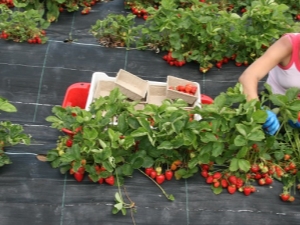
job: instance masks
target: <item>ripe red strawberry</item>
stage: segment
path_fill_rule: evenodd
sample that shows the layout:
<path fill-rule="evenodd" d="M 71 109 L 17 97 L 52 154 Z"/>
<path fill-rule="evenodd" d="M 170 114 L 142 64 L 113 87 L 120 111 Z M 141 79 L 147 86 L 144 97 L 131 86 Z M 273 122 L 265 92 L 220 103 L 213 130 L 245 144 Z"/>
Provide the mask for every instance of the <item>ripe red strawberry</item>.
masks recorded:
<path fill-rule="evenodd" d="M 197 90 L 197 86 L 192 86 L 191 88 L 191 92 L 189 93 L 192 93 L 194 95 L 195 94 Z"/>
<path fill-rule="evenodd" d="M 104 180 L 103 178 L 99 178 L 98 183 L 101 184 L 105 181 Z"/>
<path fill-rule="evenodd" d="M 245 186 L 243 190 L 243 193 L 247 196 L 251 194 L 252 192 L 252 190 L 250 186 Z"/>
<path fill-rule="evenodd" d="M 225 63 L 225 64 L 229 62 L 229 58 L 228 57 L 224 57 L 223 59 L 223 63 Z"/>
<path fill-rule="evenodd" d="M 145 172 L 149 177 L 152 171 L 153 171 L 153 167 L 148 167 L 150 168 L 145 168 Z"/>
<path fill-rule="evenodd" d="M 187 84 L 185 87 L 184 93 L 185 92 L 186 93 L 190 93 L 192 88 L 190 87 L 192 86 Z"/>
<path fill-rule="evenodd" d="M 205 178 L 207 178 L 209 176 L 208 171 L 204 170 L 202 172 L 201 170 L 201 175 Z"/>
<path fill-rule="evenodd" d="M 213 176 L 211 175 L 206 178 L 206 183 L 211 184 L 213 181 Z"/>
<path fill-rule="evenodd" d="M 216 65 L 217 68 L 221 69 L 222 67 L 222 63 L 221 62 L 217 62 Z"/>
<path fill-rule="evenodd" d="M 290 170 L 291 169 L 295 169 L 296 167 L 295 163 L 293 162 L 292 161 L 289 165 Z"/>
<path fill-rule="evenodd" d="M 220 179 L 222 176 L 223 175 L 219 172 L 215 172 L 213 175 L 213 178 L 216 179 Z"/>
<path fill-rule="evenodd" d="M 214 187 L 217 188 L 220 186 L 220 182 L 219 181 L 215 181 L 213 184 Z"/>
<path fill-rule="evenodd" d="M 85 168 L 81 166 L 81 167 L 78 168 L 77 172 L 81 174 L 84 174 L 85 172 Z"/>
<path fill-rule="evenodd" d="M 289 197 L 290 199 L 290 194 L 288 193 L 282 193 L 280 196 L 281 200 L 284 201 L 288 201 Z"/>
<path fill-rule="evenodd" d="M 236 176 L 232 175 L 230 176 L 229 176 L 228 180 L 231 184 L 236 185 L 237 180 Z"/>
<path fill-rule="evenodd" d="M 66 142 L 66 146 L 68 147 L 72 147 L 73 143 L 74 142 L 70 139 L 69 138 Z"/>
<path fill-rule="evenodd" d="M 203 170 L 209 170 L 209 165 L 207 164 L 201 164 L 202 171 Z"/>
<path fill-rule="evenodd" d="M 228 187 L 228 183 L 226 179 L 221 179 L 221 185 L 223 188 L 227 188 Z"/>
<path fill-rule="evenodd" d="M 270 177 L 268 175 L 265 179 L 265 184 L 267 184 L 268 185 L 273 183 L 273 179 Z"/>
<path fill-rule="evenodd" d="M 155 179 L 157 180 L 155 181 L 159 184 L 162 184 L 165 180 L 165 175 L 163 174 L 159 174 L 161 175 L 157 175 Z"/>
<path fill-rule="evenodd" d="M 173 176 L 173 172 L 171 170 L 167 170 L 166 172 L 165 170 L 165 177 L 167 180 L 171 180 Z"/>
<path fill-rule="evenodd" d="M 254 177 L 254 179 L 258 180 L 262 178 L 260 177 L 262 177 L 260 173 L 256 173 Z"/>
<path fill-rule="evenodd" d="M 112 175 L 104 179 L 105 182 L 110 185 L 114 185 L 115 181 L 114 176 Z"/>
<path fill-rule="evenodd" d="M 83 180 L 84 176 L 84 174 L 77 172 L 74 173 L 74 178 L 79 182 L 81 182 Z"/>
<path fill-rule="evenodd" d="M 41 38 L 40 37 L 36 37 L 36 39 L 35 37 L 36 43 L 41 44 L 42 42 Z"/>
<path fill-rule="evenodd" d="M 251 169 L 250 168 L 251 172 L 256 173 L 260 170 L 259 166 L 256 164 L 252 164 Z"/>
<path fill-rule="evenodd" d="M 261 185 L 261 186 L 266 184 L 265 179 L 266 178 L 262 178 L 258 180 L 258 184 Z"/>
<path fill-rule="evenodd" d="M 185 90 L 185 86 L 181 85 L 178 85 L 176 88 L 177 91 L 184 92 Z"/>
<path fill-rule="evenodd" d="M 244 182 L 241 178 L 237 177 L 239 178 L 236 178 L 236 187 L 239 188 L 243 186 Z"/>
<path fill-rule="evenodd" d="M 155 179 L 157 175 L 157 173 L 154 169 L 152 172 L 151 170 L 150 177 L 153 179 Z"/>
<path fill-rule="evenodd" d="M 234 194 L 236 191 L 236 186 L 234 185 L 230 185 L 227 187 L 227 191 L 231 194 Z"/>

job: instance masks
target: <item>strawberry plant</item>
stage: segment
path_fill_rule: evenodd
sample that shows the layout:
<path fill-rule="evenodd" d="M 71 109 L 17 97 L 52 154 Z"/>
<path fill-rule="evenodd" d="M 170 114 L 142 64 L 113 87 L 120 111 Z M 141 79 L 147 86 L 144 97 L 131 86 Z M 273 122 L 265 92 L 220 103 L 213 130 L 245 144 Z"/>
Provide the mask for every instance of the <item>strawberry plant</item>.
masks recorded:
<path fill-rule="evenodd" d="M 30 144 L 30 136 L 24 133 L 23 127 L 21 125 L 12 123 L 11 121 L 0 121 L 0 167 L 11 163 L 11 161 L 5 152 L 4 148 L 8 146 L 13 146 L 19 144 Z M 0 97 L 0 110 L 8 113 L 15 112 L 18 110 L 4 98 Z"/>
<path fill-rule="evenodd" d="M 169 52 L 162 58 L 172 66 L 182 66 L 187 62 L 198 62 L 200 72 L 205 73 L 211 69 L 214 65 L 219 69 L 230 60 L 234 60 L 237 66 L 247 66 L 263 54 L 267 47 L 271 45 L 273 41 L 285 33 L 297 31 L 297 28 L 289 11 L 289 7 L 282 3 L 276 3 L 272 1 L 213 1 L 208 4 L 204 1 L 163 1 L 158 2 L 157 4 L 151 1 L 129 1 L 125 2 L 125 8 L 130 8 L 134 15 L 140 15 L 144 9 L 147 14 L 147 20 L 144 26 L 138 26 L 136 29 L 141 31 L 139 36 L 136 41 L 137 48 L 142 50 L 147 47 L 158 52 L 161 50 Z M 243 8 L 243 12 L 237 11 Z M 234 8 L 238 8 L 238 10 L 231 10 Z M 280 13 L 280 17 L 275 16 Z M 229 5 L 232 9 L 228 10 Z"/>
<path fill-rule="evenodd" d="M 112 176 L 118 176 L 118 181 L 122 184 L 125 177 L 131 175 L 134 169 L 146 168 L 153 167 L 156 174 L 151 177 L 155 180 L 157 175 L 160 184 L 164 181 L 162 176 L 176 160 L 183 160 L 181 155 L 191 146 L 196 145 L 195 141 L 188 138 L 188 133 L 180 135 L 174 139 L 174 134 L 184 132 L 185 129 L 191 129 L 190 113 L 183 108 L 188 106 L 184 101 L 180 100 L 173 102 L 166 100 L 162 106 L 147 105 L 145 109 L 137 111 L 133 108 L 138 102 L 133 102 L 125 101 L 126 97 L 120 93 L 118 88 L 111 92 L 109 97 L 99 99 L 93 102 L 89 111 L 84 110 L 77 107 L 65 107 L 55 106 L 53 109 L 54 116 L 47 117 L 47 121 L 51 122 L 53 127 L 62 131 L 64 135 L 59 137 L 57 147 L 48 152 L 48 159 L 54 168 L 60 167 L 62 173 L 68 172 L 76 175 L 81 182 L 82 177 L 78 174 L 88 174 L 88 177 L 95 182 L 98 182 L 101 178 L 105 179 Z M 110 178 L 109 184 L 115 184 Z M 178 167 L 184 165 L 177 163 Z M 175 141 L 172 145 L 170 140 Z M 169 174 L 167 179 L 171 179 Z M 182 142 L 183 137 L 186 141 Z"/>
<path fill-rule="evenodd" d="M 46 34 L 44 29 L 46 29 L 49 25 L 49 23 L 43 19 L 39 13 L 35 10 L 30 10 L 22 12 L 20 11 L 11 11 L 8 7 L 4 5 L 0 5 L 0 14 L 1 22 L 0 24 L 1 38 L 9 40 L 12 40 L 16 42 L 22 42 L 27 41 L 30 43 L 39 43 L 37 44 L 45 43 L 47 40 Z"/>
<path fill-rule="evenodd" d="M 287 91 L 286 95 L 270 94 L 263 93 L 263 97 L 261 102 L 254 100 L 247 102 L 239 84 L 233 88 L 229 88 L 227 92 L 219 95 L 211 105 L 205 105 L 200 109 L 196 110 L 204 119 L 199 122 L 203 127 L 199 130 L 201 138 L 201 142 L 195 152 L 195 157 L 188 162 L 191 167 L 197 165 L 200 161 L 201 167 L 201 174 L 206 180 L 206 182 L 212 185 L 212 190 L 217 194 L 221 193 L 224 188 L 228 189 L 229 194 L 233 194 L 235 188 L 246 195 L 250 194 L 249 188 L 252 182 L 257 181 L 257 185 L 271 185 L 274 179 L 281 181 L 283 185 L 283 193 L 290 193 L 300 179 L 299 166 L 299 130 L 292 128 L 289 124 L 290 120 L 297 120 L 300 109 L 300 101 L 297 97 L 299 92 L 297 88 L 292 88 Z M 266 118 L 265 106 L 263 106 L 267 100 L 272 102 L 274 106 L 273 110 L 277 112 L 281 125 L 282 132 L 278 132 L 275 136 L 270 136 L 265 134 L 262 129 L 262 125 Z M 267 90 L 271 93 L 270 87 L 266 85 Z M 219 181 L 222 185 L 218 185 Z"/>
<path fill-rule="evenodd" d="M 95 25 L 92 26 L 90 31 L 99 42 L 102 45 L 108 47 L 123 47 L 125 46 L 130 47 L 134 42 L 135 44 L 136 29 L 133 28 L 135 15 L 129 13 L 127 16 L 121 15 L 110 14 L 103 20 L 97 20 Z"/>
<path fill-rule="evenodd" d="M 4 4 L 8 6 L 9 8 L 13 8 L 14 7 L 14 3 L 13 0 L 0 0 L 0 4 Z"/>
<path fill-rule="evenodd" d="M 293 24 L 294 24 L 292 16 L 288 12 L 289 8 L 287 5 L 281 4 L 277 4 L 272 1 L 252 1 L 251 5 L 247 6 L 247 11 L 242 15 L 241 20 L 239 24 L 243 28 L 239 28 L 237 32 L 233 33 L 232 37 L 233 44 L 236 48 L 235 50 L 237 54 L 235 61 L 241 63 L 248 65 L 250 63 L 251 63 L 263 54 L 267 48 L 273 43 L 274 39 L 280 38 L 282 34 L 286 33 L 293 32 Z"/>
<path fill-rule="evenodd" d="M 48 22 L 53 22 L 58 20 L 59 16 L 63 11 L 72 12 L 77 11 L 81 9 L 81 14 L 85 15 L 89 13 L 92 6 L 93 6 L 100 0 L 54 0 L 50 1 L 30 0 L 14 0 L 14 5 L 19 8 L 20 8 L 25 11 L 32 10 L 37 10 L 42 17 L 45 16 Z"/>
<path fill-rule="evenodd" d="M 282 182 L 284 199 L 289 195 L 288 201 L 295 201 L 292 192 L 300 178 L 299 168 L 300 156 L 300 147 L 299 130 L 292 128 L 289 124 L 291 120 L 296 122 L 300 109 L 299 90 L 295 88 L 289 89 L 285 95 L 272 94 L 269 86 L 265 85 L 270 94 L 262 93 L 262 99 L 247 101 L 240 84 L 237 84 L 215 98 L 212 104 L 187 109 L 187 103 L 180 99 L 172 101 L 166 98 L 160 106 L 148 104 L 141 110 L 135 110 L 136 101 L 127 101 L 125 96 L 121 94 L 117 88 L 112 91 L 109 96 L 101 97 L 93 102 L 89 111 L 75 107 L 69 107 L 63 108 L 56 105 L 53 109 L 54 116 L 49 116 L 46 120 L 52 123 L 52 127 L 62 131 L 62 135 L 58 139 L 57 147 L 49 151 L 47 157 L 53 168 L 60 168 L 61 173 L 70 172 L 78 182 L 84 180 L 85 175 L 95 183 L 111 185 L 123 185 L 126 177 L 131 176 L 134 170 L 139 170 L 160 187 L 165 182 L 174 179 L 187 179 L 199 173 L 211 187 L 215 194 L 219 194 L 225 189 L 230 195 L 240 191 L 246 196 L 255 193 L 256 189 L 253 184 L 261 185 L 272 185 L 275 179 Z M 262 127 L 267 117 L 266 109 L 272 110 L 278 114 L 282 131 L 273 136 L 266 134 Z M 126 207 L 132 207 L 119 200 L 113 212 L 124 211 Z M 190 116 L 197 114 L 203 118 L 199 121 Z M 173 196 L 167 194 L 161 189 L 168 199 L 172 200 Z M 269 108 L 267 102 L 271 102 L 276 107 Z"/>

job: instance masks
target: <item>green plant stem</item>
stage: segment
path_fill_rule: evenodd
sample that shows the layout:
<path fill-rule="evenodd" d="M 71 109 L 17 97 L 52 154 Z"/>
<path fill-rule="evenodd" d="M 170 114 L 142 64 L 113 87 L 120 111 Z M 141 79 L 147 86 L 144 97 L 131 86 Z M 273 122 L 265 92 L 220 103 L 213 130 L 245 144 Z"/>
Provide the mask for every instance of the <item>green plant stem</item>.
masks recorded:
<path fill-rule="evenodd" d="M 138 169 L 139 171 L 155 183 L 162 192 L 166 197 L 167 199 L 172 200 L 170 197 L 171 197 L 171 196 L 167 194 L 163 188 L 153 179 L 146 174 L 140 169 Z"/>
<path fill-rule="evenodd" d="M 296 130 L 294 130 L 295 143 L 297 148 L 297 153 L 296 151 L 297 155 L 297 159 L 299 159 L 300 149 L 300 145 L 299 132 Z"/>

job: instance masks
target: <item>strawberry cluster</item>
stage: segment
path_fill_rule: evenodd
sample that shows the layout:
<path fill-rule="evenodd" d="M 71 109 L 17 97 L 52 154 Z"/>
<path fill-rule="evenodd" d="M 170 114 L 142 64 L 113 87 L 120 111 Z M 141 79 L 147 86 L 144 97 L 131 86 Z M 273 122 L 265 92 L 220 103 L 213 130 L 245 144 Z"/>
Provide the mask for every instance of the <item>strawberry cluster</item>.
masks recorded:
<path fill-rule="evenodd" d="M 172 179 L 174 175 L 174 171 L 181 167 L 182 163 L 182 161 L 180 160 L 176 160 L 171 164 L 170 168 L 167 168 L 163 173 L 163 170 L 161 166 L 160 166 L 145 168 L 145 174 L 152 178 L 153 179 L 159 184 L 161 184 L 167 180 L 172 180 Z"/>
<path fill-rule="evenodd" d="M 214 188 L 222 188 L 227 190 L 229 194 L 234 194 L 237 190 L 244 193 L 247 196 L 256 191 L 255 187 L 251 185 L 245 185 L 245 181 L 241 178 L 234 175 L 235 174 L 228 173 L 218 172 L 220 171 L 212 172 L 208 172 L 211 170 L 213 163 L 209 164 L 201 164 L 201 176 L 205 178 L 207 184 L 211 184 Z"/>
<path fill-rule="evenodd" d="M 33 37 L 28 39 L 27 42 L 31 44 L 42 44 L 42 42 L 43 42 L 41 37 L 40 36 L 40 35 L 34 35 Z M 46 35 L 46 31 L 42 30 L 41 30 L 40 34 L 41 34 L 42 37 Z"/>
<path fill-rule="evenodd" d="M 172 57 L 172 51 L 169 51 L 168 54 L 164 55 L 163 58 L 169 65 L 174 66 L 181 67 L 186 64 L 186 61 L 184 60 L 177 60 L 177 59 Z"/>
<path fill-rule="evenodd" d="M 146 9 L 141 6 L 134 4 L 136 3 L 124 1 L 124 3 L 125 7 L 129 8 L 133 14 L 140 18 L 144 18 L 142 19 L 147 20 L 148 18 L 148 13 Z"/>
<path fill-rule="evenodd" d="M 0 38 L 5 39 L 6 39 L 11 35 L 5 31 L 2 31 L 0 37 Z"/>
<path fill-rule="evenodd" d="M 169 86 L 170 91 L 171 90 L 174 90 L 184 93 L 192 95 L 195 95 L 197 91 L 197 86 L 190 83 L 188 83 L 185 85 Z"/>
<path fill-rule="evenodd" d="M 168 169 L 163 172 L 162 167 L 158 166 L 154 168 L 154 167 L 145 168 L 145 174 L 152 178 L 153 179 L 159 184 L 161 184 L 167 180 L 171 180 L 173 177 L 173 171 L 169 169 Z"/>
<path fill-rule="evenodd" d="M 10 8 L 14 7 L 14 3 L 13 0 L 0 0 L 0 4 L 5 4 L 8 5 L 6 6 Z"/>

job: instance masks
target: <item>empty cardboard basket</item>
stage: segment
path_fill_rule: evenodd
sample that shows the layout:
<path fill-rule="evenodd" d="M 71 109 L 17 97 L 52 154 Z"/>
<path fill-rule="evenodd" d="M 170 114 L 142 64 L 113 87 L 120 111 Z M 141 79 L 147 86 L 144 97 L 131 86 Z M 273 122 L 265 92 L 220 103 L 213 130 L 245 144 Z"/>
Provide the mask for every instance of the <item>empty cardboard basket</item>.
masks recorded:
<path fill-rule="evenodd" d="M 96 99 L 100 97 L 109 96 L 111 91 L 116 87 L 115 83 L 114 81 L 104 80 L 100 80 L 96 85 L 95 91 L 93 97 L 93 99 Z"/>
<path fill-rule="evenodd" d="M 163 100 L 167 99 L 166 93 L 166 89 L 167 87 L 166 83 L 162 84 L 152 84 L 149 82 L 148 92 L 147 97 L 147 102 L 148 104 L 152 104 L 160 106 L 162 104 Z"/>
<path fill-rule="evenodd" d="M 172 76 L 168 75 L 170 76 L 167 76 L 167 90 L 166 92 L 167 98 L 172 99 L 182 99 L 188 103 L 189 104 L 194 104 L 195 102 L 195 101 L 199 100 L 200 96 L 200 87 L 198 83 L 183 79 Z M 170 87 L 176 87 L 180 85 L 184 85 L 188 84 L 190 83 L 197 86 L 197 90 L 195 94 L 193 95 L 192 95 L 182 92 L 175 90 L 170 89 Z"/>
<path fill-rule="evenodd" d="M 124 70 L 120 69 L 116 77 L 116 82 L 115 80 L 116 85 L 125 96 L 132 100 L 140 100 L 146 97 L 146 95 L 148 88 L 148 81 L 142 79 L 137 76 L 130 73 Z"/>

